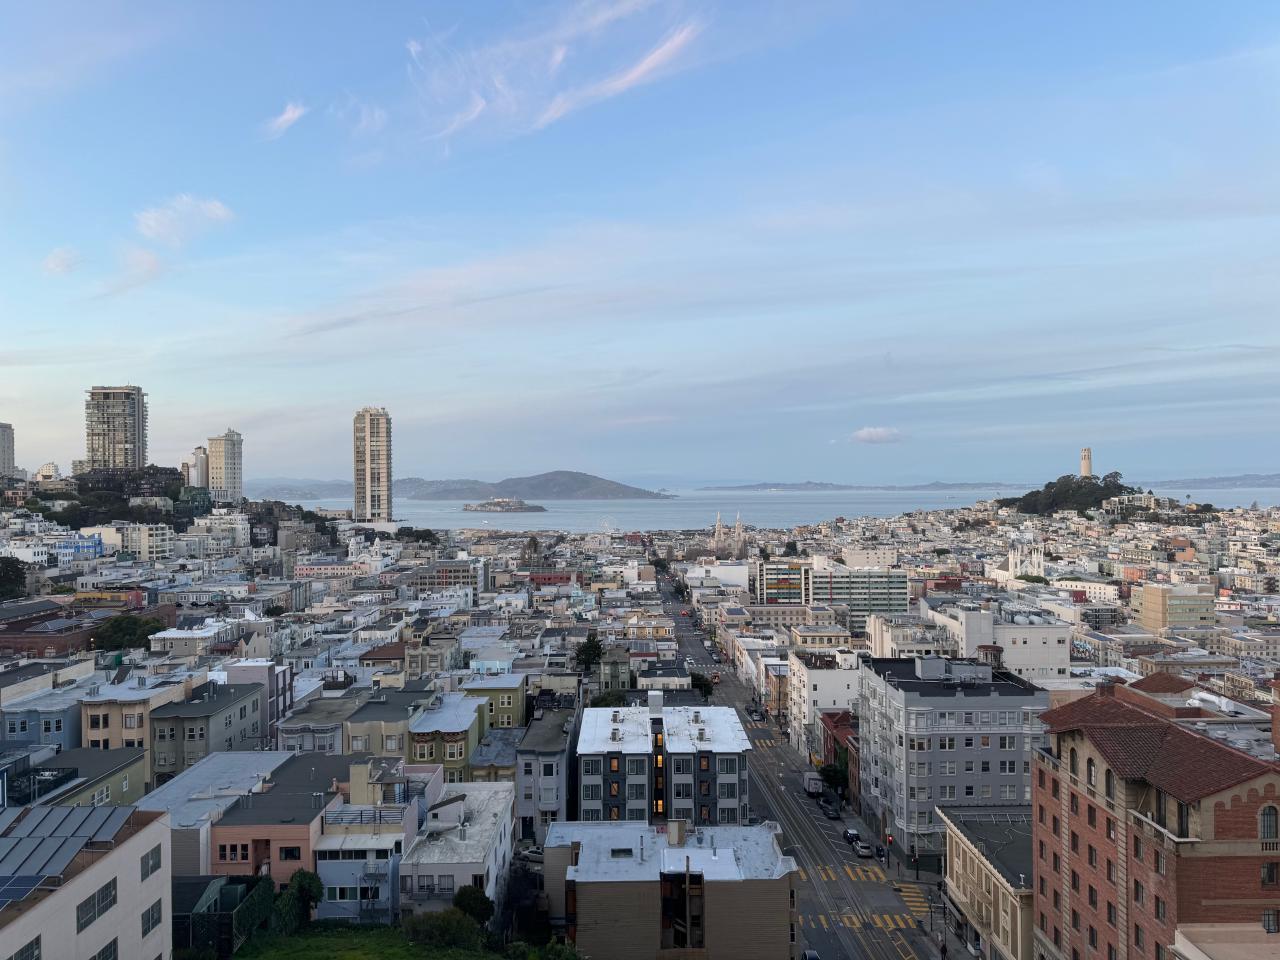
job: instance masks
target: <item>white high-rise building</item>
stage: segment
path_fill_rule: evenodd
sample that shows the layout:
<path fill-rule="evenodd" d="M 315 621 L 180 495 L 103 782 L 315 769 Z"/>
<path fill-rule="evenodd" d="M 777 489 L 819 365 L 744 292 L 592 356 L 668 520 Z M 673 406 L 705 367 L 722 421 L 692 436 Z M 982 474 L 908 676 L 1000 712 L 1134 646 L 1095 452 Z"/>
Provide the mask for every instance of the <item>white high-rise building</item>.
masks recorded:
<path fill-rule="evenodd" d="M 211 498 L 216 502 L 237 502 L 243 498 L 243 442 L 242 435 L 229 427 L 225 434 L 208 438 L 207 473 Z"/>
<path fill-rule="evenodd" d="M 146 395 L 140 387 L 128 385 L 124 386 L 95 386 L 90 389 L 85 404 L 86 430 L 86 469 L 139 469 L 147 465 L 147 412 Z"/>
<path fill-rule="evenodd" d="M 1093 475 L 1092 458 L 1092 452 L 1090 447 L 1085 447 L 1081 449 L 1080 460 L 1080 477 L 1089 477 Z"/>
<path fill-rule="evenodd" d="M 7 423 L 0 423 L 0 478 L 14 476 L 15 470 L 14 435 L 12 424 Z"/>
<path fill-rule="evenodd" d="M 209 487 L 209 454 L 207 448 L 203 446 L 196 446 L 186 464 L 187 485 L 194 487 Z"/>
<path fill-rule="evenodd" d="M 385 408 L 365 407 L 356 413 L 353 423 L 354 494 L 354 519 L 358 521 L 387 522 L 393 520 L 392 503 L 392 419 Z"/>

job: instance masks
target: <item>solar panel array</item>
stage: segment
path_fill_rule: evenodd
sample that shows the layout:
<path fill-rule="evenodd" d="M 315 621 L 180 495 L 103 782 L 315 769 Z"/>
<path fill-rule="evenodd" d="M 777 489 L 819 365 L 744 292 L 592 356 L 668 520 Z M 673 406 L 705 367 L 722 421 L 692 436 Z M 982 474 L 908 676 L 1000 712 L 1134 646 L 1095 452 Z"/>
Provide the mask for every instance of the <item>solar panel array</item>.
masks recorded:
<path fill-rule="evenodd" d="M 88 843 L 112 841 L 134 811 L 135 807 L 86 807 L 50 806 L 42 807 L 0 809 L 0 909 L 23 899 L 51 878 L 60 878 Z"/>

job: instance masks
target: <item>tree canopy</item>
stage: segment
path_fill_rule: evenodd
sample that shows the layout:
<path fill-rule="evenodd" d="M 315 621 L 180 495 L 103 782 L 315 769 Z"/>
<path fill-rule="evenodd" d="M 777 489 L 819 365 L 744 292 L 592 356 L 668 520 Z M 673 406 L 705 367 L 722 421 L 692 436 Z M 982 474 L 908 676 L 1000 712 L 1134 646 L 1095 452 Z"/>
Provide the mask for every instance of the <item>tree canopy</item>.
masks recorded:
<path fill-rule="evenodd" d="M 592 670 L 600 661 L 603 655 L 603 646 L 597 636 L 591 635 L 578 646 L 574 654 L 574 659 L 578 670 L 585 672 Z"/>
<path fill-rule="evenodd" d="M 478 887 L 467 885 L 457 890 L 453 898 L 453 906 L 472 918 L 476 923 L 482 926 L 488 923 L 495 913 L 495 906 L 492 900 Z"/>
<path fill-rule="evenodd" d="M 1042 489 L 1030 491 L 1020 497 L 1000 499 L 996 502 L 1003 507 L 1013 507 L 1022 513 L 1041 515 L 1063 510 L 1073 510 L 1080 511 L 1098 508 L 1105 500 L 1118 496 L 1140 493 L 1140 489 L 1124 485 L 1120 472 L 1111 472 L 1102 477 L 1067 475 L 1045 484 Z"/>
<path fill-rule="evenodd" d="M 1 557 L 0 562 L 0 601 L 16 599 L 26 596 L 26 565 L 18 559 L 11 557 Z"/>
<path fill-rule="evenodd" d="M 95 630 L 93 640 L 95 649 L 111 651 L 134 648 L 147 645 L 149 637 L 153 634 L 166 629 L 166 625 L 162 620 L 152 617 L 141 617 L 131 614 L 124 614 L 107 620 Z"/>
<path fill-rule="evenodd" d="M 714 684 L 705 674 L 698 672 L 690 672 L 690 678 L 692 687 L 703 695 L 704 700 L 709 699 L 714 691 Z"/>

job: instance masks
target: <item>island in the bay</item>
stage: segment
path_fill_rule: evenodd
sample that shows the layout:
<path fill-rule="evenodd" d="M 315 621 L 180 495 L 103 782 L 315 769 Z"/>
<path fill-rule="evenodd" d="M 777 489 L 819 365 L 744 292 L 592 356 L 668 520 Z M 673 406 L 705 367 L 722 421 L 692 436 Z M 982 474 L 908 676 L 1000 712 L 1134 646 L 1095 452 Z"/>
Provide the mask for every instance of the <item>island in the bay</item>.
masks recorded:
<path fill-rule="evenodd" d="M 522 499 L 512 498 L 491 498 L 480 503 L 469 503 L 464 505 L 462 510 L 472 512 L 520 513 L 537 512 L 546 512 L 546 508 L 540 505 L 528 503 Z"/>

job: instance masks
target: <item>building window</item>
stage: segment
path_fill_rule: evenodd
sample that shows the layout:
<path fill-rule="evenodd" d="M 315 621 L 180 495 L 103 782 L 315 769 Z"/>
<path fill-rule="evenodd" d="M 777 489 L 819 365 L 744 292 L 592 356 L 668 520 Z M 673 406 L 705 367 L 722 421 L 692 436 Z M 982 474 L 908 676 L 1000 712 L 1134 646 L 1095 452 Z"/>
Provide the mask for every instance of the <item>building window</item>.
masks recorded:
<path fill-rule="evenodd" d="M 1267 806 L 1261 809 L 1259 820 L 1259 839 L 1278 839 L 1280 826 L 1277 809 L 1275 806 Z"/>
<path fill-rule="evenodd" d="M 160 869 L 161 865 L 161 845 L 158 844 L 149 851 L 141 856 L 140 861 L 140 867 L 141 881 L 145 882 L 150 876 Z"/>
<path fill-rule="evenodd" d="M 77 905 L 77 933 L 81 933 L 86 929 L 97 919 L 106 913 L 117 901 L 117 883 L 115 877 Z"/>
<path fill-rule="evenodd" d="M 1263 885 L 1275 885 L 1280 882 L 1280 862 L 1270 862 L 1262 864 L 1261 871 L 1261 881 Z"/>
<path fill-rule="evenodd" d="M 1086 783 L 1090 786 L 1096 786 L 1096 764 L 1092 757 L 1086 760 Z"/>
<path fill-rule="evenodd" d="M 142 937 L 146 937 L 161 924 L 162 916 L 162 900 L 158 900 L 142 913 L 141 917 Z"/>
<path fill-rule="evenodd" d="M 118 960 L 118 943 L 116 938 L 114 938 L 97 952 L 90 957 L 89 960 Z"/>
<path fill-rule="evenodd" d="M 1262 916 L 1262 925 L 1265 931 L 1270 934 L 1280 933 L 1280 909 L 1268 909 L 1263 911 Z"/>
<path fill-rule="evenodd" d="M 279 853 L 279 859 L 282 861 L 302 861 L 301 846 L 282 846 L 277 848 Z"/>
<path fill-rule="evenodd" d="M 1104 772 L 1104 794 L 1107 799 L 1114 799 L 1115 792 L 1114 773 L 1109 769 Z"/>
<path fill-rule="evenodd" d="M 1163 921 L 1166 916 L 1166 904 L 1162 897 L 1156 896 L 1154 899 L 1154 911 L 1156 919 Z"/>
<path fill-rule="evenodd" d="M 597 776 L 601 775 L 602 767 L 601 760 L 597 758 L 591 758 L 582 760 L 582 772 L 584 776 Z M 529 765 L 528 773 L 532 773 L 531 765 Z"/>

